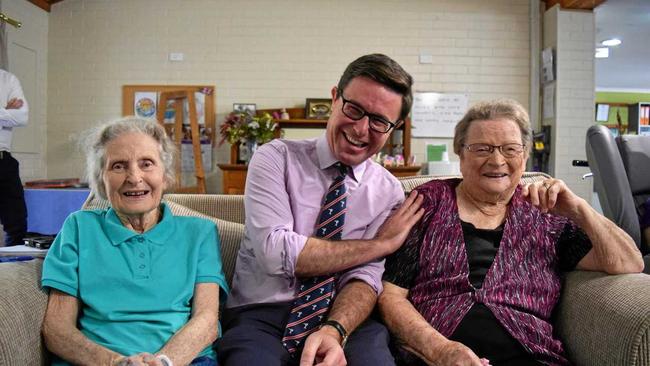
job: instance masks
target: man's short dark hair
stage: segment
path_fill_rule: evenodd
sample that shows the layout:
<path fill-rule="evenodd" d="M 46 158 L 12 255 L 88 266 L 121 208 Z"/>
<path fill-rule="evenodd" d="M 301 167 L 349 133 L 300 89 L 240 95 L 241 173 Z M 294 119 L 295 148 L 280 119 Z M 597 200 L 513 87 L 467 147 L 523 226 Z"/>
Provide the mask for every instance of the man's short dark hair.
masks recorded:
<path fill-rule="evenodd" d="M 358 58 L 348 65 L 340 79 L 337 88 L 337 98 L 339 98 L 347 85 L 356 77 L 362 76 L 373 80 L 387 87 L 398 94 L 402 95 L 402 104 L 399 119 L 401 122 L 407 117 L 410 111 L 413 99 L 412 92 L 412 87 L 413 79 L 398 63 L 386 55 L 380 54 L 369 54 Z"/>

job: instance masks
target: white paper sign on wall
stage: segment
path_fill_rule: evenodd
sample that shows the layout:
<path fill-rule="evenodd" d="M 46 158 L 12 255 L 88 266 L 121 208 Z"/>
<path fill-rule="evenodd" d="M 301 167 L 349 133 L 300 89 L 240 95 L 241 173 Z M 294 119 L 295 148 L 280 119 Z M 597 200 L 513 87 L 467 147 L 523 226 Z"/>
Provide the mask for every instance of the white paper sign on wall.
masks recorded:
<path fill-rule="evenodd" d="M 414 92 L 414 100 L 411 112 L 412 132 L 412 137 L 453 137 L 456 124 L 463 116 L 466 112 L 468 107 L 468 97 L 464 94 L 452 94 L 429 92 Z"/>

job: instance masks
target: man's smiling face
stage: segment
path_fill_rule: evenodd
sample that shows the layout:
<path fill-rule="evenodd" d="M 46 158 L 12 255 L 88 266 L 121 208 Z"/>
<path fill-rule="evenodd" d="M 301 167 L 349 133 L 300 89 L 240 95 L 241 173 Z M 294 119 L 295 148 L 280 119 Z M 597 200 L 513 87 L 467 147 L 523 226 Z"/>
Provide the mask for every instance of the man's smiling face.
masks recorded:
<path fill-rule="evenodd" d="M 327 139 L 331 150 L 336 159 L 347 165 L 356 166 L 381 150 L 391 133 L 380 133 L 369 128 L 367 115 L 355 122 L 342 112 L 343 101 L 337 93 L 342 93 L 346 99 L 362 108 L 368 113 L 380 116 L 389 121 L 395 121 L 399 119 L 402 101 L 402 96 L 383 85 L 365 77 L 356 77 L 350 81 L 343 91 L 339 91 L 335 88 L 332 89 L 332 112 L 327 125 Z"/>

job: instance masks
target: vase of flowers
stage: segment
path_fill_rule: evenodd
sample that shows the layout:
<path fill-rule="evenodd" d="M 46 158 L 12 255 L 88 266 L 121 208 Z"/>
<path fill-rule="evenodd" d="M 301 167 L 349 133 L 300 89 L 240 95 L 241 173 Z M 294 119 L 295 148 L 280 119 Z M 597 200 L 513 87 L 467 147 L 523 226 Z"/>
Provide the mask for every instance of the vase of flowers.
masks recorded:
<path fill-rule="evenodd" d="M 260 116 L 255 116 L 249 113 L 241 112 L 231 112 L 225 119 L 220 129 L 222 138 L 220 142 L 220 145 L 227 140 L 230 144 L 239 146 L 238 161 L 245 163 L 249 162 L 258 145 L 263 144 L 273 139 L 277 126 L 270 114 L 266 113 Z"/>

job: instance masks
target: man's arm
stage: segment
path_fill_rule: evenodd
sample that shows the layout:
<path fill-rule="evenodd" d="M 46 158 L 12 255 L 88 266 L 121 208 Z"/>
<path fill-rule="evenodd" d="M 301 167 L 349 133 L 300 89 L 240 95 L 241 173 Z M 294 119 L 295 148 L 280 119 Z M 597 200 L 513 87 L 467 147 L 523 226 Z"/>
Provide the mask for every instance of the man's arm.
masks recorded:
<path fill-rule="evenodd" d="M 410 230 L 421 218 L 424 212 L 420 207 L 423 199 L 413 190 L 404 202 L 382 225 L 374 239 L 366 240 L 352 240 L 330 241 L 314 237 L 310 237 L 298 258 L 295 271 L 297 276 L 304 277 L 336 273 L 389 255 L 401 246 Z"/>
<path fill-rule="evenodd" d="M 218 320 L 219 286 L 215 283 L 198 283 L 195 287 L 194 296 L 192 302 L 192 313 L 189 322 L 182 327 L 165 345 L 157 354 L 163 354 L 169 357 L 175 365 L 187 365 L 206 347 L 214 342 L 217 338 Z"/>
<path fill-rule="evenodd" d="M 288 277 L 330 274 L 354 267 L 381 258 L 397 249 L 402 243 L 410 228 L 421 217 L 422 211 L 418 209 L 422 201 L 414 196 L 401 207 L 398 214 L 393 215 L 380 230 L 375 239 L 369 240 L 345 240 L 333 242 L 322 239 L 301 235 L 295 232 L 292 205 L 293 197 L 289 197 L 285 179 L 288 169 L 282 146 L 272 142 L 261 147 L 255 154 L 249 166 L 245 192 L 246 234 L 253 243 L 260 243 L 252 248 L 257 258 L 264 258 L 258 262 L 264 266 L 267 273 L 274 275 L 284 275 Z M 319 202 L 313 202 L 313 209 L 317 211 L 321 208 Z"/>
<path fill-rule="evenodd" d="M 430 365 L 464 365 L 479 366 L 483 364 L 473 351 L 459 342 L 450 341 L 437 331 L 424 319 L 407 298 L 408 290 L 395 285 L 389 282 L 384 281 L 384 290 L 378 299 L 378 307 L 384 321 L 393 336 L 397 337 L 402 347 L 413 353 Z"/>
<path fill-rule="evenodd" d="M 7 87 L 10 89 L 8 99 L 6 105 L 0 105 L 0 127 L 17 127 L 26 125 L 28 121 L 28 106 L 18 79 L 13 74 Z"/>
<path fill-rule="evenodd" d="M 74 364 L 83 365 L 115 365 L 123 356 L 91 341 L 77 329 L 76 325 L 80 304 L 77 298 L 54 289 L 50 289 L 47 309 L 45 315 L 42 331 L 47 348 L 61 358 Z"/>
<path fill-rule="evenodd" d="M 329 314 L 328 319 L 336 321 L 341 324 L 348 334 L 352 333 L 369 315 L 374 307 L 377 297 L 375 290 L 364 282 L 354 280 L 347 283 L 336 297 Z M 315 360 L 331 359 L 333 361 L 327 365 L 335 365 L 340 364 L 339 360 L 345 360 L 343 350 L 340 346 L 342 339 L 341 335 L 334 327 L 326 325 L 317 331 L 311 334 L 307 339 L 301 357 L 301 366 L 309 366 L 313 365 Z"/>

